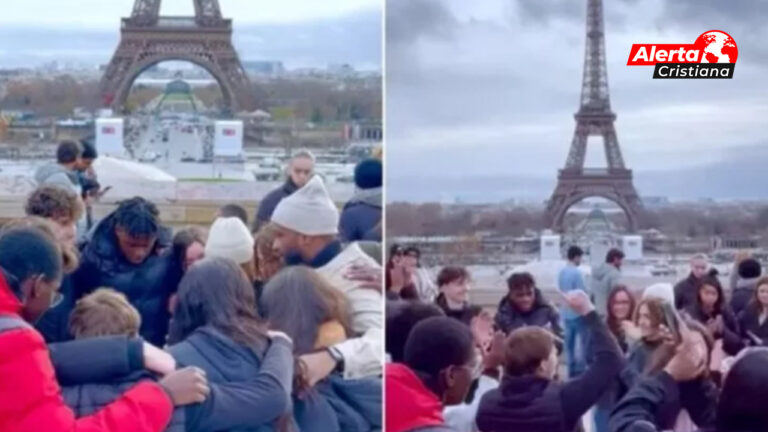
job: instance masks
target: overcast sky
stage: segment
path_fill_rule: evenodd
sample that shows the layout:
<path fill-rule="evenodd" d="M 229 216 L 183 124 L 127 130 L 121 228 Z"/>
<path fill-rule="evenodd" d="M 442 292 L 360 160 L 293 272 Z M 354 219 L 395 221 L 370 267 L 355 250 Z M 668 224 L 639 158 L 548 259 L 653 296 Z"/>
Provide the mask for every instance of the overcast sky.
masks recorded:
<path fill-rule="evenodd" d="M 5 24 L 89 28 L 112 28 L 118 23 L 120 17 L 129 15 L 135 0 L 25 0 L 23 1 L 4 1 L 0 18 L 0 25 Z M 278 1 L 260 0 L 218 0 L 223 13 L 226 17 L 235 17 L 237 23 L 281 23 L 332 18 L 367 9 L 381 9 L 382 0 L 282 0 Z M 193 0 L 162 0 L 161 13 L 165 15 L 190 15 L 194 13 Z"/>
<path fill-rule="evenodd" d="M 408 199 L 414 196 L 405 189 L 417 178 L 527 176 L 554 180 L 557 169 L 563 166 L 573 134 L 573 114 L 578 108 L 584 50 L 586 1 L 566 0 L 387 0 L 387 95 L 388 199 Z M 768 44 L 768 2 L 761 0 L 605 0 L 608 76 L 613 110 L 618 114 L 616 126 L 625 161 L 643 184 L 642 172 L 692 169 L 732 157 L 758 145 L 768 146 Z M 740 51 L 732 80 L 652 80 L 653 67 L 627 67 L 627 59 L 632 43 L 692 43 L 704 31 L 720 28 L 733 36 Z M 589 166 L 604 166 L 602 146 L 589 147 L 587 158 Z M 441 190 L 419 195 L 420 199 L 439 198 Z"/>
<path fill-rule="evenodd" d="M 324 67 L 331 63 L 349 63 L 360 69 L 380 69 L 382 54 L 382 28 L 383 0 L 220 0 L 223 16 L 234 19 L 234 44 L 244 60 L 282 60 L 288 68 L 304 67 Z M 134 0 L 36 0 L 4 1 L 0 15 L 0 67 L 34 66 L 55 60 L 65 63 L 74 62 L 79 64 L 96 65 L 108 62 L 119 40 L 120 17 L 130 16 Z M 193 0 L 163 0 L 161 10 L 162 15 L 194 15 Z"/>

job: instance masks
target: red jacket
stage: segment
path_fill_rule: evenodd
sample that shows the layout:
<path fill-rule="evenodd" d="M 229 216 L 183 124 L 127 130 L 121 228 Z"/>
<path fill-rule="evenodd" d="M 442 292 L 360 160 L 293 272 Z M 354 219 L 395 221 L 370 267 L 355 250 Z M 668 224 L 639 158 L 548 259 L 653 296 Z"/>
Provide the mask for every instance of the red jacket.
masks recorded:
<path fill-rule="evenodd" d="M 29 328 L 7 330 L 0 334 L 0 431 L 7 432 L 108 432 L 159 432 L 164 430 L 170 420 L 173 408 L 171 400 L 158 384 L 147 382 L 138 384 L 96 414 L 76 419 L 72 411 L 64 404 L 44 340 L 36 330 Z M 10 289 L 0 271 L 0 315 L 19 317 L 22 306 Z"/>
<path fill-rule="evenodd" d="M 404 432 L 426 427 L 445 425 L 442 413 L 443 407 L 437 396 L 423 384 L 413 371 L 403 364 L 387 364 L 385 371 L 386 399 L 386 432 Z"/>

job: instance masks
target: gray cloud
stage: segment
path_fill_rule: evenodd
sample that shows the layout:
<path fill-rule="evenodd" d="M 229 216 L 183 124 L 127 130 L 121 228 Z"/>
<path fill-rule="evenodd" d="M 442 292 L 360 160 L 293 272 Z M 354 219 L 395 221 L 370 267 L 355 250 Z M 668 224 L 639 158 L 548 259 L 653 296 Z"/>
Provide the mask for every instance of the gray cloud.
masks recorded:
<path fill-rule="evenodd" d="M 387 42 L 396 44 L 405 43 L 412 43 L 423 37 L 429 37 L 443 39 L 450 38 L 455 28 L 458 24 L 450 10 L 438 0 L 387 0 L 387 17 L 386 34 Z"/>

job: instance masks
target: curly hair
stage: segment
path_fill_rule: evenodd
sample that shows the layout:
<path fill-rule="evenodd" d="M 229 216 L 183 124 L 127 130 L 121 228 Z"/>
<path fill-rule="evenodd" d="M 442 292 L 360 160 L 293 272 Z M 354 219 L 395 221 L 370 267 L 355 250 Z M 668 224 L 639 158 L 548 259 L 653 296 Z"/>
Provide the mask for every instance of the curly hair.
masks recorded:
<path fill-rule="evenodd" d="M 143 237 L 156 235 L 160 230 L 159 212 L 155 204 L 141 197 L 137 196 L 120 202 L 114 214 L 115 218 L 116 226 L 123 229 L 132 237 Z"/>
<path fill-rule="evenodd" d="M 37 216 L 50 219 L 64 219 L 75 221 L 81 218 L 84 208 L 82 201 L 78 195 L 73 192 L 57 186 L 40 186 L 30 194 L 26 201 L 25 212 L 28 216 Z"/>

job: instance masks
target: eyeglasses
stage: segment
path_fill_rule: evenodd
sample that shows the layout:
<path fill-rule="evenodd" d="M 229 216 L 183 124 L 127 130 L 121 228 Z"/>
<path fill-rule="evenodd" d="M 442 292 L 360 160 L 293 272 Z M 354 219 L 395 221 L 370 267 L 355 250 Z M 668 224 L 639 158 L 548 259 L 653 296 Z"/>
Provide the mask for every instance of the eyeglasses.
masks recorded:
<path fill-rule="evenodd" d="M 49 309 L 55 308 L 56 307 L 61 304 L 64 298 L 64 295 L 59 292 L 54 292 L 56 293 L 53 293 L 49 307 Z"/>

